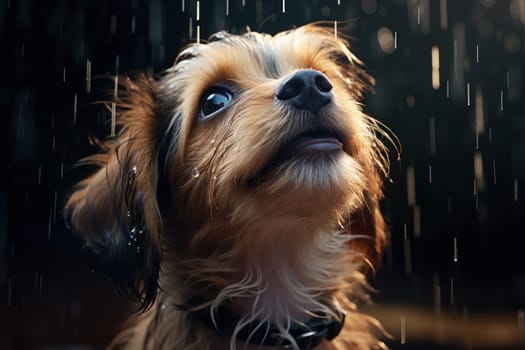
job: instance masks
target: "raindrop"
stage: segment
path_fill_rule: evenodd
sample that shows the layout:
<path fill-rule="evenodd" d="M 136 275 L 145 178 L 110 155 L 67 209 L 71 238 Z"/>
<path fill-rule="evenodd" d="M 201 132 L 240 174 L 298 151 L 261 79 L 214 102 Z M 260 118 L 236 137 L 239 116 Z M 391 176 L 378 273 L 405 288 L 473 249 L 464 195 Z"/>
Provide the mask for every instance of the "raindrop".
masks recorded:
<path fill-rule="evenodd" d="M 500 93 L 500 111 L 503 111 L 503 90 L 501 90 Z"/>
<path fill-rule="evenodd" d="M 496 168 L 495 161 L 492 162 L 493 172 L 493 184 L 495 185 L 497 184 L 496 177 Z"/>
<path fill-rule="evenodd" d="M 226 16 L 229 16 L 229 0 L 226 0 L 225 8 L 226 12 Z"/>
<path fill-rule="evenodd" d="M 334 37 L 336 40 L 338 36 L 337 21 L 334 21 Z"/>
<path fill-rule="evenodd" d="M 115 34 L 117 25 L 117 16 L 115 15 L 111 15 L 110 20 L 110 32 L 111 34 Z"/>
<path fill-rule="evenodd" d="M 184 14 L 185 11 L 185 0 L 182 0 L 181 3 L 181 9 Z M 243 0 L 243 4 L 244 2 L 244 0 Z M 244 4 L 243 5 L 244 7 Z"/>
<path fill-rule="evenodd" d="M 60 169 L 60 178 L 63 179 L 64 177 L 64 164 L 65 163 L 61 162 Z"/>
<path fill-rule="evenodd" d="M 63 67 L 62 80 L 64 84 L 66 81 L 66 69 L 67 68 Z"/>
<path fill-rule="evenodd" d="M 467 82 L 467 106 L 470 106 L 470 84 L 471 83 Z"/>
<path fill-rule="evenodd" d="M 514 182 L 514 201 L 517 202 L 518 200 L 518 181 L 515 177 Z"/>
<path fill-rule="evenodd" d="M 197 0 L 196 3 L 196 21 L 199 22 L 200 20 L 200 0 Z"/>
<path fill-rule="evenodd" d="M 196 28 L 196 32 L 197 40 L 196 39 L 197 44 L 200 44 L 200 24 L 197 24 Z"/>
<path fill-rule="evenodd" d="M 413 224 L 414 236 L 416 237 L 420 237 L 421 233 L 421 224 L 420 207 L 419 205 L 415 205 L 413 209 Z"/>
<path fill-rule="evenodd" d="M 394 34 L 394 49 L 397 49 L 398 45 L 397 46 L 398 40 L 397 35 L 397 31 L 395 31 Z"/>
<path fill-rule="evenodd" d="M 52 221 L 52 209 L 51 207 L 49 213 L 48 230 L 48 241 L 51 237 Z"/>
<path fill-rule="evenodd" d="M 507 72 L 506 75 L 506 81 L 507 89 L 511 88 L 510 87 L 510 72 Z"/>
<path fill-rule="evenodd" d="M 407 227 L 405 223 L 404 225 L 404 255 L 405 269 L 405 273 L 407 276 L 411 275 L 412 271 L 411 250 L 410 239 L 407 234 Z"/>
<path fill-rule="evenodd" d="M 453 242 L 453 260 L 455 263 L 458 262 L 459 258 L 458 251 L 457 237 L 454 237 Z"/>
<path fill-rule="evenodd" d="M 449 80 L 447 80 L 446 83 L 446 98 L 449 99 L 450 97 L 450 87 Z"/>
<path fill-rule="evenodd" d="M 445 30 L 448 26 L 448 21 L 447 4 L 447 0 L 440 0 L 440 19 L 441 29 Z"/>
<path fill-rule="evenodd" d="M 518 312 L 518 327 L 520 331 L 525 331 L 525 310 L 523 309 L 519 309 Z"/>
<path fill-rule="evenodd" d="M 196 167 L 192 169 L 191 171 L 191 175 L 193 178 L 197 178 L 200 176 L 200 172 L 199 171 Z"/>
<path fill-rule="evenodd" d="M 117 73 L 114 78 L 114 97 L 117 98 L 118 96 L 118 84 L 119 78 Z M 118 55 L 116 58 L 116 68 L 118 71 Z"/>
<path fill-rule="evenodd" d="M 74 96 L 74 100 L 73 113 L 73 125 L 76 125 L 77 109 L 78 96 L 75 92 Z"/>
<path fill-rule="evenodd" d="M 137 16 L 133 15 L 131 21 L 131 33 L 134 34 L 136 29 L 136 17 Z"/>
<path fill-rule="evenodd" d="M 111 104 L 111 129 L 110 134 L 113 139 L 116 135 L 116 104 L 117 103 L 113 102 Z"/>
<path fill-rule="evenodd" d="M 55 151 L 56 143 L 56 136 L 53 136 L 52 139 L 52 149 L 53 153 Z"/>
<path fill-rule="evenodd" d="M 115 60 L 115 70 L 116 78 L 115 76 L 116 82 L 118 82 L 118 75 L 117 75 L 119 71 L 120 57 L 119 55 L 116 55 Z M 115 96 L 117 96 L 117 86 L 119 85 L 115 84 Z"/>
<path fill-rule="evenodd" d="M 86 89 L 87 93 L 90 93 L 91 91 L 91 62 L 88 58 L 86 61 Z"/>
<path fill-rule="evenodd" d="M 406 316 L 402 315 L 400 320 L 401 324 L 401 335 L 400 340 L 401 344 L 406 344 Z"/>
<path fill-rule="evenodd" d="M 428 170 L 429 178 L 429 183 L 432 184 L 432 167 L 430 164 L 428 167 L 429 172 Z"/>
<path fill-rule="evenodd" d="M 478 188 L 481 192 L 484 188 L 484 182 L 483 163 L 483 159 L 481 153 L 482 152 L 476 151 L 474 154 L 474 160 L 473 158 L 474 166 L 474 173 L 476 182 L 475 183 L 476 186 L 474 195 L 477 195 L 477 190 Z"/>
<path fill-rule="evenodd" d="M 441 287 L 439 281 L 439 275 L 438 273 L 434 273 L 433 277 L 434 293 L 434 312 L 438 317 L 441 313 Z"/>
<path fill-rule="evenodd" d="M 408 204 L 411 208 L 415 205 L 416 201 L 415 177 L 415 170 L 413 166 L 409 166 L 407 169 L 406 175 L 407 187 L 407 194 Z"/>
<path fill-rule="evenodd" d="M 192 39 L 193 35 L 193 20 L 190 16 L 188 26 L 188 36 L 190 40 Z"/>
<path fill-rule="evenodd" d="M 282 0 L 282 13 L 285 13 L 286 11 L 285 0 Z"/>
<path fill-rule="evenodd" d="M 476 63 L 479 63 L 479 45 L 476 45 Z"/>
<path fill-rule="evenodd" d="M 38 166 L 38 182 L 39 186 L 41 184 L 42 176 L 42 166 L 40 163 Z"/>
<path fill-rule="evenodd" d="M 482 90 L 478 87 L 477 89 L 476 87 L 475 100 L 475 114 L 476 136 L 476 149 L 479 149 L 479 135 L 484 132 L 484 118 L 483 103 L 483 99 Z"/>
<path fill-rule="evenodd" d="M 439 47 L 433 45 L 431 53 L 432 77 L 432 86 L 434 90 L 438 90 L 440 86 L 440 74 L 439 53 Z"/>

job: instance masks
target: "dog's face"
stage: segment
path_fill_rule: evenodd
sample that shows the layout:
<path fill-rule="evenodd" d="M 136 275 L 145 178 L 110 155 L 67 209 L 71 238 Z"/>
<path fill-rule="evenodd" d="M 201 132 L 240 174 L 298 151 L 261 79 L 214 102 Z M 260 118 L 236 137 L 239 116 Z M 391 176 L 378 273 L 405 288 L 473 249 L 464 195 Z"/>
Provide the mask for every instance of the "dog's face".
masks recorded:
<path fill-rule="evenodd" d="M 271 261 L 295 266 L 306 285 L 330 270 L 317 271 L 318 276 L 309 276 L 308 266 L 297 266 L 330 253 L 330 246 L 344 242 L 349 258 L 341 261 L 377 263 L 385 240 L 384 223 L 379 210 L 379 201 L 382 197 L 382 176 L 387 166 L 382 143 L 376 138 L 377 123 L 362 113 L 360 102 L 363 92 L 371 82 L 358 60 L 349 50 L 346 42 L 336 37 L 332 30 L 317 26 L 306 26 L 274 36 L 252 33 L 236 36 L 220 32 L 213 36 L 208 44 L 194 45 L 182 51 L 175 64 L 158 83 L 146 77 L 127 83 L 127 95 L 120 100 L 119 137 L 107 143 L 107 153 L 92 158 L 102 169 L 80 184 L 67 203 L 67 213 L 73 228 L 83 234 L 89 246 L 111 257 L 117 279 L 132 296 L 137 296 L 146 306 L 155 297 L 162 247 L 169 252 L 171 263 L 186 267 L 191 277 L 200 276 L 217 293 L 244 276 L 241 266 L 274 266 Z M 336 290 L 338 281 L 326 286 Z M 331 237 L 344 237 L 335 242 Z M 323 252 L 315 252 L 316 244 Z"/>

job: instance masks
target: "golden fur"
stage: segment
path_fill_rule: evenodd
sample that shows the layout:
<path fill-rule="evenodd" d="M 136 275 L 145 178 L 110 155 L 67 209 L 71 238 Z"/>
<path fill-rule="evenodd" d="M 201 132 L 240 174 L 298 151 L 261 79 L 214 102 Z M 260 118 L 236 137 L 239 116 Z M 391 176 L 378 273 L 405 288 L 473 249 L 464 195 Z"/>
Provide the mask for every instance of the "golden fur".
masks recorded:
<path fill-rule="evenodd" d="M 271 322 L 279 326 L 283 337 L 287 338 L 287 324 L 304 321 L 314 314 L 334 314 L 330 305 L 338 305 L 347 312 L 344 330 L 332 341 L 324 341 L 317 349 L 367 349 L 381 347 L 382 328 L 376 320 L 359 312 L 355 304 L 369 299 L 365 273 L 378 264 L 385 244 L 385 225 L 378 205 L 382 197 L 382 183 L 388 167 L 386 151 L 376 134 L 386 135 L 375 120 L 363 114 L 360 103 L 363 93 L 373 82 L 363 69 L 360 61 L 350 52 L 347 42 L 322 25 L 308 25 L 273 36 L 251 32 L 238 36 L 219 32 L 208 43 L 189 46 L 180 53 L 174 66 L 157 81 L 145 76 L 124 82 L 126 93 L 119 99 L 118 136 L 104 144 L 105 152 L 87 159 L 101 168 L 79 184 L 66 203 L 66 215 L 72 229 L 80 233 L 89 247 L 104 257 L 118 287 L 140 302 L 145 310 L 112 342 L 114 348 L 175 349 L 257 349 L 234 339 L 222 338 L 177 307 L 195 295 L 205 295 L 212 311 L 227 301 L 242 317 L 235 331 L 250 321 Z M 315 115 L 275 99 L 275 90 L 285 77 L 304 68 L 323 72 L 333 86 L 332 101 Z M 305 159 L 292 159 L 267 170 L 268 165 L 288 140 L 317 126 L 340 136 L 344 152 Z M 201 96 L 215 84 L 227 84 L 235 96 L 230 106 L 210 120 L 198 120 Z"/>

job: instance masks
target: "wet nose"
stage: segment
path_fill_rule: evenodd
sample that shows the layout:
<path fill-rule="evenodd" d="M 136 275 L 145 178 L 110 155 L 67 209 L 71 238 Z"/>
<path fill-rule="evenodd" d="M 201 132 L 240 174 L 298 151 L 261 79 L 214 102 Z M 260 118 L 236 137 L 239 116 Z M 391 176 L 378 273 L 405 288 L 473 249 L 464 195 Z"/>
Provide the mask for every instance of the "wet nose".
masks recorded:
<path fill-rule="evenodd" d="M 275 92 L 276 98 L 283 101 L 288 101 L 297 108 L 308 110 L 315 114 L 324 106 L 332 101 L 332 85 L 327 77 L 319 71 L 310 69 L 306 69 L 295 72 L 281 82 Z"/>

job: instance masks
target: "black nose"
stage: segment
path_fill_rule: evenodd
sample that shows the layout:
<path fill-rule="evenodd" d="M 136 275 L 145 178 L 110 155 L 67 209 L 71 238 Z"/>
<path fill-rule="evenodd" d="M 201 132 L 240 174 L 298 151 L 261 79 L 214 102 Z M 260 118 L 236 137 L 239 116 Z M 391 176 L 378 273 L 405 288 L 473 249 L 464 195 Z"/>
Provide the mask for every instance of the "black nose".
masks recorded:
<path fill-rule="evenodd" d="M 331 102 L 332 96 L 331 91 L 333 86 L 325 75 L 318 71 L 310 69 L 296 71 L 280 83 L 276 90 L 275 95 L 279 100 L 291 102 L 296 108 L 309 110 L 316 115 L 320 108 Z"/>

